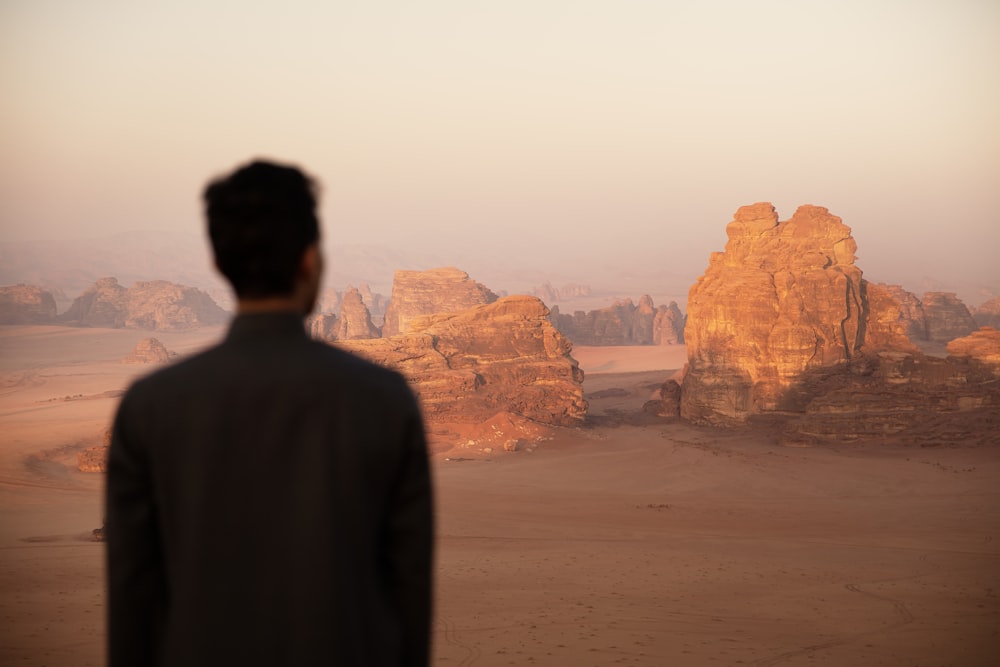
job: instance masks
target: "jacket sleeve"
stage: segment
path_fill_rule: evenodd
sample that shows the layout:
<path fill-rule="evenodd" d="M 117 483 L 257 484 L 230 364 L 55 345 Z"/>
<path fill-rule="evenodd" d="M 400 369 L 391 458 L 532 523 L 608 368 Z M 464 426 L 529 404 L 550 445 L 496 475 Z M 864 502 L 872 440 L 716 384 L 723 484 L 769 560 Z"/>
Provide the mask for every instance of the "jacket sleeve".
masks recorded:
<path fill-rule="evenodd" d="M 110 667 L 149 665 L 154 663 L 166 600 L 164 564 L 152 478 L 138 425 L 141 421 L 132 390 L 123 398 L 114 421 L 109 454 L 105 501 L 108 597 L 108 654 Z"/>
<path fill-rule="evenodd" d="M 404 449 L 389 516 L 388 552 L 392 589 L 395 593 L 396 607 L 400 613 L 402 649 L 402 664 L 417 667 L 427 666 L 430 658 L 430 635 L 433 611 L 432 607 L 434 551 L 433 495 L 427 446 L 423 423 L 414 400 L 413 417 L 408 421 L 404 439 Z"/>

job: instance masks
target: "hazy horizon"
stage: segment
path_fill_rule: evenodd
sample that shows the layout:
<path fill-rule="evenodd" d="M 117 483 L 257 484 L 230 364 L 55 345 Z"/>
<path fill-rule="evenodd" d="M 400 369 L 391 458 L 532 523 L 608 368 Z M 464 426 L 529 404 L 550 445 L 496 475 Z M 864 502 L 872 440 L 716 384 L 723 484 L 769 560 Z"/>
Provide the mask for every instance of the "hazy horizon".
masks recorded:
<path fill-rule="evenodd" d="M 771 200 L 784 221 L 802 204 L 825 206 L 854 230 L 860 266 L 870 280 L 900 283 L 909 290 L 956 290 L 973 306 L 1000 291 L 995 249 L 1000 248 L 1000 126 L 1000 5 L 990 2 L 708 2 L 696 6 L 669 2 L 399 3 L 256 3 L 238 8 L 214 2 L 150 7 L 114 0 L 80 4 L 15 0 L 0 5 L 0 77 L 8 102 L 0 111 L 0 225 L 4 241 L 89 238 L 146 229 L 202 234 L 198 195 L 207 179 L 257 155 L 298 163 L 322 181 L 325 234 L 332 246 L 381 246 L 392 252 L 442 258 L 477 277 L 480 267 L 530 268 L 566 281 L 593 283 L 594 274 L 631 272 L 642 278 L 672 273 L 692 283 L 726 242 L 725 226 L 738 206 Z"/>

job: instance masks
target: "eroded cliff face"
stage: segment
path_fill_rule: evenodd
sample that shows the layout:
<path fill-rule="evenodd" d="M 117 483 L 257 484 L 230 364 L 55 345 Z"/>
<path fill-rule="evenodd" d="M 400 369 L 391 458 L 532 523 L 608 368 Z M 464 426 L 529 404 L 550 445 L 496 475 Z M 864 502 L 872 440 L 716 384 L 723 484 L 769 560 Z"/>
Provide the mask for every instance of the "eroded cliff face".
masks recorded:
<path fill-rule="evenodd" d="M 431 314 L 458 312 L 477 306 L 494 302 L 498 297 L 485 286 L 471 279 L 467 273 L 451 266 L 425 271 L 399 271 L 395 273 L 391 297 L 385 312 L 385 320 L 382 330 L 383 337 L 389 337 L 410 331 L 411 323 L 417 318 Z"/>
<path fill-rule="evenodd" d="M 58 318 L 59 322 L 73 326 L 85 326 L 115 328 L 129 328 L 164 331 L 183 331 L 206 325 L 223 324 L 230 317 L 202 290 L 165 281 L 140 281 L 127 289 L 111 277 L 98 280 L 96 284 L 74 300 L 69 309 Z"/>
<path fill-rule="evenodd" d="M 155 364 L 164 363 L 170 360 L 177 355 L 169 351 L 161 341 L 153 337 L 140 340 L 129 354 L 123 359 L 123 363 L 136 364 Z"/>
<path fill-rule="evenodd" d="M 380 364 L 396 369 L 407 377 L 418 396 L 429 424 L 485 422 L 499 415 L 513 415 L 539 424 L 569 426 L 579 424 L 585 417 L 587 404 L 583 397 L 583 374 L 570 354 L 571 344 L 547 321 L 548 310 L 538 298 L 526 296 L 512 296 L 456 312 L 409 318 L 406 333 L 386 338 L 340 342 L 340 346 Z"/>
<path fill-rule="evenodd" d="M 53 295 L 49 292 L 37 286 L 19 284 L 0 287 L 0 324 L 44 324 L 53 322 L 56 316 L 57 307 Z"/>
<path fill-rule="evenodd" d="M 801 206 L 790 219 L 781 223 L 771 203 L 760 203 L 740 208 L 727 227 L 728 241 L 724 253 L 713 253 L 707 271 L 690 290 L 685 338 L 690 362 L 682 393 L 681 411 L 683 416 L 697 422 L 741 422 L 754 413 L 778 409 L 784 390 L 804 371 L 850 360 L 860 352 L 869 336 L 867 294 L 860 269 L 854 265 L 856 246 L 849 227 L 823 207 Z M 879 330 L 877 335 L 890 338 L 892 333 Z"/>
<path fill-rule="evenodd" d="M 986 329 L 948 343 L 948 359 L 926 356 L 909 337 L 935 341 L 953 337 L 967 326 L 955 295 L 930 294 L 921 302 L 899 287 L 867 283 L 854 263 L 855 244 L 849 228 L 823 208 L 803 205 L 790 220 L 779 223 L 770 203 L 742 207 L 727 228 L 729 239 L 724 253 L 714 253 L 704 276 L 691 288 L 686 336 L 689 364 L 681 387 L 680 412 L 688 420 L 719 425 L 780 420 L 789 441 L 842 441 L 892 437 L 931 442 L 959 438 L 971 442 L 998 442 L 1000 395 L 998 354 L 1000 339 L 994 329 Z M 945 315 L 928 316 L 928 309 Z"/>

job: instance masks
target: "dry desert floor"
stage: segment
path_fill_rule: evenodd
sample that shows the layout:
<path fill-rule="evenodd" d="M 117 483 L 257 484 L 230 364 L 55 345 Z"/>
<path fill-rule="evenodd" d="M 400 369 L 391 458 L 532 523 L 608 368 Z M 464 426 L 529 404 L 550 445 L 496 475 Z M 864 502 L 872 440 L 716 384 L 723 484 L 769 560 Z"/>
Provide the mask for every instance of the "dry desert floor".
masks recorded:
<path fill-rule="evenodd" d="M 663 380 L 684 364 L 683 347 L 578 348 L 574 353 L 586 372 L 592 419 L 582 428 L 565 430 L 534 448 L 507 454 L 466 449 L 435 454 L 439 539 L 434 663 L 439 666 L 540 665 L 670 665 L 951 666 L 1000 664 L 1000 451 L 946 441 L 933 448 L 863 445 L 804 448 L 783 447 L 767 433 L 707 429 L 642 415 L 641 406 Z M 119 363 L 146 331 L 3 326 L 0 337 L 0 665 L 82 666 L 104 664 L 103 546 L 90 534 L 101 522 L 101 476 L 74 469 L 77 451 L 98 442 L 129 379 L 152 368 Z M 181 334 L 155 334 L 172 351 L 187 354 L 219 336 L 219 329 Z"/>

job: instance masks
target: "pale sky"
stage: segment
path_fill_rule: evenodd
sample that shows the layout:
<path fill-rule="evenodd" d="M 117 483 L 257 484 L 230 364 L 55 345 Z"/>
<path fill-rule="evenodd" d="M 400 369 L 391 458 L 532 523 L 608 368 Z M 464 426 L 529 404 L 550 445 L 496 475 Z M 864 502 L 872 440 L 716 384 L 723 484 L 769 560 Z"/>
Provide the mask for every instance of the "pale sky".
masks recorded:
<path fill-rule="evenodd" d="M 0 228 L 4 240 L 86 237 L 137 229 L 201 230 L 199 192 L 206 179 L 258 155 L 298 163 L 323 181 L 325 234 L 335 244 L 380 244 L 447 257 L 464 269 L 480 260 L 546 266 L 582 283 L 598 262 L 649 273 L 676 268 L 694 280 L 725 242 L 724 226 L 740 205 L 772 200 L 784 220 L 801 204 L 825 205 L 853 228 L 865 276 L 899 283 L 916 292 L 930 286 L 1000 292 L 1000 3 L 993 0 L 692 1 L 478 0 L 252 1 L 0 0 Z"/>

